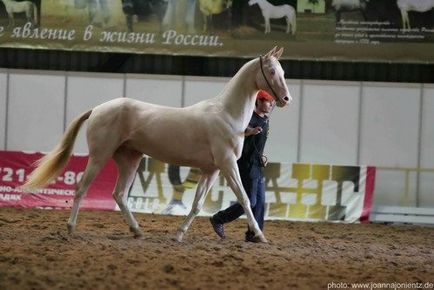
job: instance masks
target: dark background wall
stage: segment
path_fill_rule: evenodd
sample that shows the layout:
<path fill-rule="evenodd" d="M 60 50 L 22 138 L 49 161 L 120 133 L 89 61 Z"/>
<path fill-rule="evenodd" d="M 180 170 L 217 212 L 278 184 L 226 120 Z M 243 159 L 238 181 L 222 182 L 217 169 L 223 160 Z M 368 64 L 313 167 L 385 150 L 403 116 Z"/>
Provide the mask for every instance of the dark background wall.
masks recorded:
<path fill-rule="evenodd" d="M 134 54 L 86 52 L 46 50 L 0 48 L 0 68 L 48 70 L 98 72 L 154 74 L 209 76 L 216 76 L 231 77 L 248 60 L 239 58 L 222 58 L 183 56 Z M 358 81 L 405 82 L 428 83 L 434 83 L 434 64 L 383 63 L 344 62 L 326 61 L 313 61 L 281 60 L 287 78 L 296 79 L 312 79 Z"/>

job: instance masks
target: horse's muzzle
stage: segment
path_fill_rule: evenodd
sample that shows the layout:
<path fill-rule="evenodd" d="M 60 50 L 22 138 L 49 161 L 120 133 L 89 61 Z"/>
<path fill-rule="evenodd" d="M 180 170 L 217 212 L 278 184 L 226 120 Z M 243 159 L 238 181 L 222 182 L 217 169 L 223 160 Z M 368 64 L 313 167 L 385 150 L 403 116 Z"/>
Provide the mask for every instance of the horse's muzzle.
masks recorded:
<path fill-rule="evenodd" d="M 283 107 L 287 105 L 292 101 L 292 97 L 290 96 L 286 96 L 279 98 L 277 102 L 276 103 L 278 107 Z"/>

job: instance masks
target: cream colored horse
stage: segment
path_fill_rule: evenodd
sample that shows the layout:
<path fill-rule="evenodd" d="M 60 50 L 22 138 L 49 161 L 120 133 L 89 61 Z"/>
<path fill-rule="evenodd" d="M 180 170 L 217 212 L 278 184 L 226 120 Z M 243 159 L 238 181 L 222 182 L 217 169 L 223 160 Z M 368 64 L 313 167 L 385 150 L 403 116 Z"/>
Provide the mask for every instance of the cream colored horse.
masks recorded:
<path fill-rule="evenodd" d="M 255 96 L 259 89 L 269 90 L 280 108 L 292 101 L 284 77 L 284 72 L 278 60 L 284 50 L 274 48 L 264 56 L 250 61 L 241 68 L 219 95 L 212 99 L 206 100 L 185 108 L 173 108 L 160 106 L 125 98 L 115 99 L 102 104 L 82 114 L 70 124 L 60 142 L 54 150 L 39 161 L 39 165 L 33 172 L 23 187 L 27 189 L 41 188 L 57 177 L 68 162 L 76 136 L 84 121 L 88 119 L 87 136 L 89 151 L 89 160 L 83 176 L 77 187 L 70 217 L 68 223 L 68 229 L 71 234 L 75 230 L 80 202 L 92 181 L 110 158 L 114 159 L 118 167 L 119 175 L 113 195 L 132 232 L 138 237 L 143 236 L 139 226 L 126 204 L 126 191 L 130 186 L 143 153 L 170 164 L 200 168 L 202 172 L 197 188 L 191 211 L 177 231 L 177 240 L 181 241 L 184 235 L 202 206 L 206 195 L 221 171 L 246 213 L 249 226 L 263 242 L 267 242 L 252 213 L 249 200 L 243 187 L 238 170 L 237 161 L 241 154 L 245 130 L 250 120 L 255 104 Z"/>

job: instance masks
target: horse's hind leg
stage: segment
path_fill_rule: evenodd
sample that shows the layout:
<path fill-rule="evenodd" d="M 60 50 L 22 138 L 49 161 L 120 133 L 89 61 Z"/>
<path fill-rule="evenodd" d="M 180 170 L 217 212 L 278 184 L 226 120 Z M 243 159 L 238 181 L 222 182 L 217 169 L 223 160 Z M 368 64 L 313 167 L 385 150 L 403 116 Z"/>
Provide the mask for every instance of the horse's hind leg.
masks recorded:
<path fill-rule="evenodd" d="M 125 194 L 128 190 L 134 180 L 134 176 L 138 167 L 142 157 L 142 153 L 137 151 L 123 148 L 119 148 L 115 153 L 113 157 L 117 164 L 119 173 L 117 183 L 113 193 L 113 196 L 119 207 L 124 217 L 135 237 L 140 237 L 143 235 L 139 228 L 139 226 L 137 222 L 127 206 L 126 199 L 127 195 Z"/>
<path fill-rule="evenodd" d="M 184 235 L 187 231 L 196 215 L 199 213 L 203 205 L 206 196 L 210 188 L 211 188 L 219 174 L 219 170 L 209 173 L 203 173 L 201 177 L 197 186 L 196 193 L 191 210 L 189 214 L 181 225 L 178 229 L 177 234 L 177 239 L 180 243 L 182 240 Z"/>
<path fill-rule="evenodd" d="M 290 31 L 290 19 L 287 15 L 286 20 L 287 26 L 286 33 L 289 33 Z"/>
<path fill-rule="evenodd" d="M 34 6 L 29 6 L 26 11 L 26 16 L 27 22 L 30 22 L 32 26 L 32 27 L 36 25 L 36 24 L 33 18 L 34 13 L 33 9 L 34 11 Z"/>
<path fill-rule="evenodd" d="M 95 177 L 100 171 L 105 164 L 106 160 L 97 160 L 93 157 L 90 157 L 88 162 L 84 173 L 82 178 L 78 184 L 74 198 L 73 205 L 68 223 L 67 225 L 69 233 L 72 234 L 74 231 L 76 226 L 80 203 L 84 195 L 91 183 Z"/>
<path fill-rule="evenodd" d="M 133 15 L 129 14 L 126 15 L 127 28 L 128 32 L 133 32 Z"/>
<path fill-rule="evenodd" d="M 15 25 L 15 23 L 13 13 L 9 13 L 11 14 L 8 14 L 9 21 L 8 23 L 8 27 L 14 27 Z"/>
<path fill-rule="evenodd" d="M 411 28 L 409 18 L 408 12 L 406 10 L 405 15 L 405 19 L 404 24 L 405 22 L 404 29 L 406 29 L 410 30 Z"/>

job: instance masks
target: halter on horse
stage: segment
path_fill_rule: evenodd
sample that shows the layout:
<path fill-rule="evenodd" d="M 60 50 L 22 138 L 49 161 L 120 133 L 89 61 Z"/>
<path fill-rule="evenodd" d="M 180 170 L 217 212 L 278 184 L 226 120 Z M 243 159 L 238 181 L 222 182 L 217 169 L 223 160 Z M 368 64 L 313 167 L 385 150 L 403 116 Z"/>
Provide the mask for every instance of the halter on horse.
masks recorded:
<path fill-rule="evenodd" d="M 102 104 L 87 112 L 83 113 L 70 124 L 59 143 L 54 150 L 39 161 L 37 166 L 23 187 L 27 189 L 33 189 L 42 187 L 58 176 L 66 165 L 73 148 L 74 141 L 83 122 L 88 119 L 87 137 L 89 152 L 89 160 L 82 178 L 78 184 L 70 217 L 68 221 L 68 229 L 71 234 L 75 230 L 80 203 L 91 182 L 110 158 L 114 159 L 118 167 L 119 175 L 113 195 L 132 232 L 138 237 L 143 235 L 137 222 L 126 205 L 125 195 L 133 180 L 136 171 L 143 154 L 174 165 L 195 167 L 201 169 L 202 175 L 199 181 L 191 211 L 177 231 L 177 238 L 180 242 L 202 206 L 206 195 L 221 171 L 246 213 L 249 226 L 262 242 L 267 242 L 252 213 L 249 200 L 242 184 L 237 165 L 237 161 L 241 154 L 244 138 L 244 132 L 249 122 L 254 109 L 257 90 L 272 90 L 272 95 L 278 107 L 284 107 L 292 100 L 285 81 L 284 72 L 278 60 L 284 50 L 273 48 L 265 56 L 252 60 L 245 64 L 229 82 L 220 94 L 215 97 L 184 108 L 173 108 L 155 105 L 126 98 L 115 99 Z"/>

